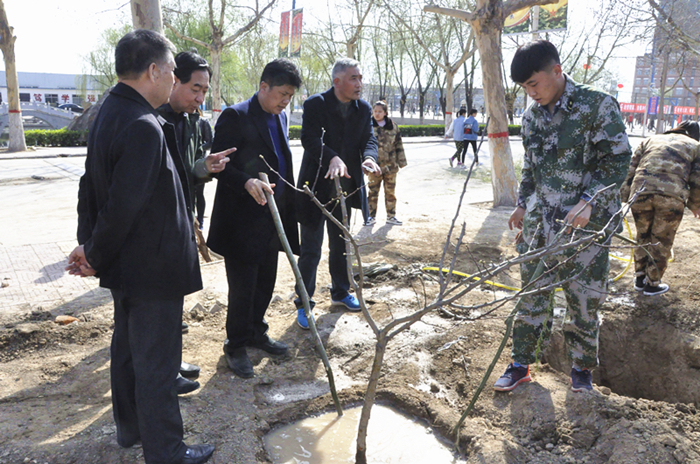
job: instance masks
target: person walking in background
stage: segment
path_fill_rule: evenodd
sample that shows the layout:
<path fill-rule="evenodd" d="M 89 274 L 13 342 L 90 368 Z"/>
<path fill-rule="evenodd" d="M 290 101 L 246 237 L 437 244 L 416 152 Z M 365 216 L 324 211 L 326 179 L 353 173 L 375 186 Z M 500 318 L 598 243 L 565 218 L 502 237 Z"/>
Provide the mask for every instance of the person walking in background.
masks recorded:
<path fill-rule="evenodd" d="M 636 248 L 634 253 L 635 269 L 634 289 L 648 296 L 663 294 L 669 290 L 669 285 L 660 282 L 668 265 L 676 232 L 682 220 L 685 206 L 691 210 L 696 218 L 700 218 L 700 138 L 700 130 L 697 122 L 685 121 L 677 127 L 659 135 L 654 135 L 642 141 L 635 151 L 631 161 L 628 174 L 621 188 L 621 200 L 627 202 L 632 194 L 643 188 L 636 200 L 631 206 L 637 232 L 636 241 L 641 247 Z"/>
<path fill-rule="evenodd" d="M 464 150 L 461 161 L 462 166 L 464 164 L 467 150 L 471 144 L 474 156 L 474 159 L 478 164 L 477 144 L 479 129 L 479 124 L 475 116 L 476 116 L 478 112 L 475 108 L 469 111 L 469 116 L 464 123 Z"/>
<path fill-rule="evenodd" d="M 464 130 L 466 110 L 467 109 L 461 108 L 458 113 L 458 117 L 453 122 L 445 137 L 446 138 L 453 137 L 457 150 L 453 156 L 449 158 L 450 167 L 454 167 L 454 160 L 457 159 L 458 167 L 462 166 L 466 151 L 466 146 L 464 142 Z"/>
<path fill-rule="evenodd" d="M 373 129 L 378 145 L 378 164 L 381 172 L 368 174 L 369 186 L 368 200 L 369 204 L 369 217 L 365 225 L 370 226 L 376 223 L 377 208 L 379 193 L 383 181 L 384 184 L 385 206 L 387 217 L 386 224 L 397 225 L 403 225 L 396 217 L 396 199 L 395 192 L 397 172 L 407 164 L 399 128 L 388 116 L 388 108 L 385 101 L 377 101 L 373 107 Z"/>

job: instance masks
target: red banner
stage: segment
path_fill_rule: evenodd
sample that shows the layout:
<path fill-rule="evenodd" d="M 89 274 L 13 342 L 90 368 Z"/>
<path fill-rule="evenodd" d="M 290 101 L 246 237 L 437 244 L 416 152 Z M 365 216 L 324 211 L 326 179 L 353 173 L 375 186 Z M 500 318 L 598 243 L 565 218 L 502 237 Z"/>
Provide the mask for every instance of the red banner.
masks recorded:
<path fill-rule="evenodd" d="M 290 57 L 299 57 L 301 52 L 302 24 L 303 26 L 303 9 L 297 9 L 292 11 L 291 39 L 290 48 Z"/>
<path fill-rule="evenodd" d="M 286 11 L 281 14 L 280 30 L 279 41 L 279 50 L 278 57 L 287 57 L 289 53 L 290 31 L 290 11 Z"/>
<path fill-rule="evenodd" d="M 620 103 L 621 112 L 628 113 L 635 113 L 644 114 L 646 110 L 647 106 L 646 104 Z M 679 115 L 695 115 L 695 107 L 685 106 L 674 106 L 672 114 Z M 670 114 L 671 109 L 671 105 L 664 105 L 664 114 Z"/>

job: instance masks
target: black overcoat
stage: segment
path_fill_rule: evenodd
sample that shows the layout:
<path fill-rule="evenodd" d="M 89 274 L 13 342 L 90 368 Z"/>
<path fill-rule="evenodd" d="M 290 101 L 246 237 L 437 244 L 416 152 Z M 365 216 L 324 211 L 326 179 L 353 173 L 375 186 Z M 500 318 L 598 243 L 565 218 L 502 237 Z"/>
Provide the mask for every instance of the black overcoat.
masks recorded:
<path fill-rule="evenodd" d="M 224 170 L 216 175 L 218 181 L 207 244 L 215 252 L 225 256 L 260 264 L 264 263 L 270 241 L 277 233 L 268 205 L 262 206 L 255 202 L 244 186 L 250 178 L 258 179 L 260 171 L 268 174 L 270 183 L 280 184 L 278 175 L 270 170 L 260 156 L 276 171 L 280 168 L 264 112 L 255 93 L 254 97 L 224 110 L 216 123 L 212 151 L 216 153 L 232 147 L 237 148 Z M 281 211 L 285 232 L 294 253 L 299 254 L 299 234 L 294 212 L 293 191 L 288 185 L 280 195 L 275 194 L 275 200 Z M 276 119 L 282 134 L 282 149 L 286 164 L 286 180 L 294 186 L 292 158 L 287 136 L 287 116 L 283 111 Z"/>
<path fill-rule="evenodd" d="M 150 298 L 178 298 L 202 288 L 196 243 L 187 192 L 189 188 L 187 174 L 182 158 L 176 151 L 172 156 L 167 146 L 176 146 L 174 127 L 165 121 L 139 93 L 128 85 L 119 82 L 111 91 L 101 108 L 89 133 L 85 173 L 80 181 L 78 209 L 79 216 L 78 241 L 83 244 L 87 260 L 98 271 L 101 287 L 122 290 L 127 297 Z"/>
<path fill-rule="evenodd" d="M 339 156 L 347 166 L 351 178 L 341 178 L 341 186 L 346 193 L 356 192 L 350 199 L 350 205 L 354 208 L 361 208 L 362 198 L 366 196 L 363 174 L 361 165 L 364 160 L 370 158 L 377 162 L 377 142 L 372 129 L 371 119 L 372 115 L 371 106 L 364 100 L 351 101 L 348 117 L 343 118 L 339 109 L 339 102 L 332 88 L 325 92 L 313 95 L 306 100 L 304 105 L 301 139 L 304 151 L 298 182 L 298 187 L 303 189 L 303 185 L 315 186 L 314 192 L 320 201 L 325 204 L 333 197 L 335 192 L 334 181 L 325 178 L 330 161 L 334 156 Z M 300 192 L 296 193 L 297 219 L 303 225 L 316 226 L 323 213 L 313 204 L 308 196 Z"/>

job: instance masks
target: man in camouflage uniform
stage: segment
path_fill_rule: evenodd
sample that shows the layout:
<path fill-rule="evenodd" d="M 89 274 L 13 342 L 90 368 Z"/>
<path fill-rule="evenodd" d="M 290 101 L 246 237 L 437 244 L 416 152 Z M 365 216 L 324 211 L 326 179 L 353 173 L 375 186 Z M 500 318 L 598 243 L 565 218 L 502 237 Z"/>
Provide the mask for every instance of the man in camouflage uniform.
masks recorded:
<path fill-rule="evenodd" d="M 540 40 L 526 44 L 518 49 L 511 65 L 511 78 L 521 85 L 534 102 L 523 115 L 522 132 L 525 154 L 517 207 L 510 217 L 509 226 L 521 228 L 523 241 L 517 245 L 520 253 L 550 244 L 564 225 L 576 240 L 583 235 L 578 229 L 592 223 L 606 225 L 620 208 L 619 188 L 628 165 L 631 152 L 618 104 L 611 96 L 576 83 L 562 71 L 557 50 L 550 42 Z M 533 285 L 538 288 L 574 277 L 562 285 L 566 296 L 568 308 L 563 330 L 573 364 L 571 374 L 573 391 L 592 390 L 590 369 L 597 367 L 598 310 L 607 292 L 608 250 L 595 242 L 581 250 L 570 249 L 546 259 L 546 273 Z M 535 295 L 522 297 L 514 324 L 512 357 L 514 361 L 493 387 L 499 391 L 510 391 L 519 384 L 530 380 L 528 365 L 536 361 L 536 353 L 542 340 L 548 336 L 546 325 L 552 316 L 552 290 Z M 523 288 L 531 281 L 538 263 L 532 262 L 521 266 L 521 279 Z"/>
<path fill-rule="evenodd" d="M 665 293 L 670 287 L 661 281 L 671 255 L 671 250 L 677 229 L 683 217 L 683 213 L 686 206 L 692 211 L 696 218 L 700 217 L 700 134 L 697 122 L 687 121 L 664 134 L 651 136 L 643 141 L 636 150 L 632 159 L 627 177 L 623 183 L 621 194 L 621 200 L 627 202 L 632 194 L 643 187 L 643 190 L 631 207 L 637 231 L 636 243 L 652 245 L 635 249 L 635 289 L 649 296 Z"/>

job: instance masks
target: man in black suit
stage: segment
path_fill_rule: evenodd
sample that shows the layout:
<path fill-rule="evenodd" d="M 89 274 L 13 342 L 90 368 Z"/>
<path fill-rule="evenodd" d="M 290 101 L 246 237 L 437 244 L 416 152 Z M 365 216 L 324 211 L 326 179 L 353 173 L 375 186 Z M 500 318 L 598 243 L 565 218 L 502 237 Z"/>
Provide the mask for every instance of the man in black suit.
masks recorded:
<path fill-rule="evenodd" d="M 360 210 L 365 196 L 363 170 L 370 172 L 380 172 L 377 162 L 377 142 L 372 129 L 372 111 L 370 105 L 360 98 L 362 87 L 362 76 L 359 62 L 348 58 L 336 60 L 332 71 L 333 87 L 324 93 L 313 95 L 305 101 L 301 137 L 304 152 L 297 187 L 309 186 L 321 203 L 328 203 L 335 195 L 334 178 L 340 177 L 342 190 L 347 193 L 356 192 L 349 198 L 349 206 Z M 346 266 L 345 241 L 341 230 L 326 218 L 305 194 L 298 192 L 296 204 L 298 219 L 301 225 L 301 251 L 299 266 L 309 297 L 314 296 L 317 268 L 320 260 L 325 224 L 327 228 L 329 240 L 329 269 L 332 281 L 331 300 L 333 304 L 341 305 L 352 311 L 360 311 L 358 299 L 349 293 L 350 285 Z M 303 329 L 309 328 L 299 295 L 295 301 L 298 312 L 297 323 Z M 335 217 L 342 220 L 341 207 L 337 206 L 332 210 Z"/>
<path fill-rule="evenodd" d="M 254 377 L 254 370 L 245 347 L 255 347 L 272 354 L 281 355 L 287 353 L 287 346 L 267 336 L 268 324 L 263 320 L 275 286 L 278 256 L 281 246 L 265 196 L 265 192 L 273 194 L 280 211 L 286 235 L 294 251 L 298 253 L 298 233 L 293 204 L 293 191 L 279 176 L 293 186 L 292 158 L 287 136 L 287 118 L 283 111 L 302 82 L 297 65 L 286 59 L 277 59 L 267 64 L 262 74 L 259 91 L 248 100 L 225 110 L 217 121 L 212 151 L 216 152 L 235 146 L 237 151 L 221 173 L 216 176 L 218 180 L 207 245 L 214 251 L 224 256 L 229 288 L 229 301 L 226 327 L 227 339 L 224 345 L 224 352 L 229 366 L 235 374 L 243 378 Z M 258 178 L 261 172 L 268 173 L 271 185 L 264 183 Z"/>
<path fill-rule="evenodd" d="M 130 447 L 141 440 L 146 463 L 170 463 L 187 464 L 204 463 L 212 456 L 215 447 L 208 445 L 187 446 L 183 442 L 183 427 L 174 380 L 180 368 L 182 343 L 181 325 L 183 297 L 202 288 L 193 225 L 185 192 L 189 189 L 186 169 L 180 156 L 171 156 L 168 147 L 174 143 L 174 129 L 154 109 L 168 101 L 174 82 L 173 45 L 163 36 L 153 31 L 138 30 L 125 34 L 115 49 L 115 66 L 119 81 L 104 102 L 89 133 L 85 173 L 80 182 L 78 210 L 79 215 L 78 240 L 80 244 L 70 255 L 68 271 L 76 276 L 99 275 L 101 286 L 111 289 L 115 308 L 110 370 L 113 408 L 119 446 Z"/>

